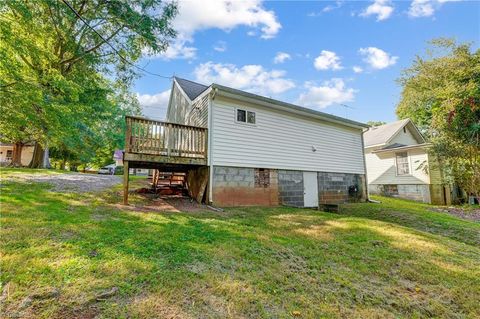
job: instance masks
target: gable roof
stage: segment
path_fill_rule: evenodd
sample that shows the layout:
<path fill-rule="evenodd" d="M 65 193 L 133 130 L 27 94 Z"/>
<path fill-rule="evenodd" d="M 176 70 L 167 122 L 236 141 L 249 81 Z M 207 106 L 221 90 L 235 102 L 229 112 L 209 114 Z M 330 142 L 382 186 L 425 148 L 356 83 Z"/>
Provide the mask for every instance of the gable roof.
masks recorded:
<path fill-rule="evenodd" d="M 421 134 L 411 120 L 407 118 L 405 119 L 383 125 L 369 128 L 368 130 L 364 132 L 364 146 L 367 147 L 376 146 L 380 146 L 388 144 L 398 133 L 403 128 L 408 125 L 411 132 L 417 140 L 421 143 L 425 143 L 425 140 Z"/>
<path fill-rule="evenodd" d="M 189 98 L 191 102 L 199 96 L 206 90 L 210 88 L 214 89 L 217 92 L 221 92 L 228 96 L 232 96 L 240 97 L 246 100 L 250 100 L 254 103 L 258 103 L 270 106 L 285 111 L 310 116 L 329 122 L 336 123 L 355 128 L 360 129 L 368 128 L 369 126 L 363 123 L 336 116 L 304 107 L 266 97 L 214 83 L 208 86 L 195 82 L 177 77 L 174 77 L 174 80 Z"/>
<path fill-rule="evenodd" d="M 207 89 L 208 89 L 208 86 L 203 85 L 199 83 L 184 79 L 176 77 L 174 77 L 175 80 L 179 85 L 191 101 L 192 101 Z"/>

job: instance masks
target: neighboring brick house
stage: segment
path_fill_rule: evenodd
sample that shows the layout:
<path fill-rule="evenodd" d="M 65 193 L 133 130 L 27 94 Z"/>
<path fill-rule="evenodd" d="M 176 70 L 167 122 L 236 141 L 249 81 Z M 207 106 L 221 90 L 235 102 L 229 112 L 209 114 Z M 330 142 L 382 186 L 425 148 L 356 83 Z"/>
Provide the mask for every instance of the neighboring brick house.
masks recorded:
<path fill-rule="evenodd" d="M 191 170 L 201 166 L 208 168 L 205 183 L 190 182 L 197 189 L 205 188 L 205 192 L 197 193 L 198 197 L 217 206 L 269 205 L 285 205 L 301 207 L 316 207 L 322 204 L 333 204 L 366 199 L 366 185 L 362 133 L 368 125 L 276 100 L 215 84 L 207 86 L 179 78 L 174 78 L 165 122 L 131 117 L 126 119 L 128 130 L 125 160 L 135 167 L 149 167 L 164 170 Z M 201 141 L 193 141 L 194 149 L 189 149 L 184 145 L 191 145 L 190 139 L 180 140 L 184 135 L 191 136 L 192 130 Z"/>
<path fill-rule="evenodd" d="M 365 154 L 367 169 L 368 190 L 370 194 L 378 194 L 420 201 L 425 203 L 444 204 L 450 201 L 450 190 L 442 185 L 439 166 L 428 153 L 429 145 L 410 118 L 399 121 L 371 128 L 364 133 Z"/>

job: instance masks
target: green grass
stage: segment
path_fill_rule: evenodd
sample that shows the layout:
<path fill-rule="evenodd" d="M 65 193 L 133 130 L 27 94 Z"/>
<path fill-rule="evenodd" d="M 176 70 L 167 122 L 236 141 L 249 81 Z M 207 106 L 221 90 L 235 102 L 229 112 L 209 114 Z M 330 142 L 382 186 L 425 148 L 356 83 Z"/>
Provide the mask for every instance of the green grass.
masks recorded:
<path fill-rule="evenodd" d="M 31 175 L 42 174 L 46 174 L 50 175 L 57 174 L 62 174 L 71 173 L 68 171 L 52 169 L 40 169 L 20 168 L 16 168 L 0 167 L 0 178 L 11 178 L 20 177 L 25 174 Z"/>
<path fill-rule="evenodd" d="M 242 208 L 228 209 L 224 212 L 166 213 L 137 211 L 119 206 L 121 195 L 119 187 L 98 197 L 91 194 L 62 194 L 50 192 L 41 184 L 6 182 L 1 188 L 1 280 L 3 284 L 3 313 L 23 317 L 58 318 L 250 318 L 283 318 L 358 317 L 416 318 L 425 317 L 471 318 L 480 317 L 480 224 L 462 220 L 446 214 L 430 211 L 428 205 L 393 199 L 382 199 L 382 204 L 349 204 L 338 214 L 291 208 Z M 96 295 L 118 286 L 118 293 L 104 300 L 96 300 Z M 145 200 L 132 195 L 132 201 L 137 205 L 145 204 Z M 29 295 L 33 301 L 25 307 L 25 300 Z M 47 294 L 53 289 L 58 289 L 58 295 Z"/>

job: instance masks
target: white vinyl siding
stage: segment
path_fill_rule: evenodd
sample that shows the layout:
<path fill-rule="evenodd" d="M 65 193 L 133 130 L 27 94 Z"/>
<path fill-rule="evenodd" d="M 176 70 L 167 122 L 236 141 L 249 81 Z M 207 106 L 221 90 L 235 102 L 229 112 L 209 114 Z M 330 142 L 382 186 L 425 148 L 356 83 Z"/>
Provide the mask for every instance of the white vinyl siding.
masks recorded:
<path fill-rule="evenodd" d="M 390 144 L 399 143 L 397 144 L 410 145 L 416 145 L 422 142 L 417 140 L 413 135 L 408 128 L 408 124 L 404 127 L 405 129 L 405 133 L 403 128 L 397 134 L 389 143 Z"/>
<path fill-rule="evenodd" d="M 422 168 L 428 160 L 428 157 L 425 150 L 419 148 L 417 149 L 411 149 L 407 151 L 408 156 L 409 168 L 410 173 L 407 175 L 398 175 L 396 171 L 396 156 L 394 151 L 390 152 L 372 153 L 373 148 L 365 151 L 367 170 L 367 179 L 369 184 L 430 184 L 430 177 Z"/>
<path fill-rule="evenodd" d="M 193 103 L 190 111 L 187 116 L 186 120 L 186 124 L 188 125 L 207 128 L 208 124 L 208 112 L 209 94 L 205 94 L 205 95 L 198 97 Z"/>
<path fill-rule="evenodd" d="M 191 109 L 190 101 L 188 100 L 178 87 L 175 81 L 172 89 L 173 91 L 171 95 L 171 99 L 169 102 L 169 106 L 167 111 L 166 120 L 167 122 L 183 124 L 186 124 L 186 118 Z"/>
<path fill-rule="evenodd" d="M 267 108 L 226 98 L 218 97 L 212 102 L 212 123 L 211 157 L 212 165 L 227 166 L 284 169 L 311 171 L 354 173 L 364 174 L 364 161 L 360 129 L 355 129 L 333 124 Z M 236 107 L 256 113 L 256 125 L 241 125 L 236 123 Z"/>

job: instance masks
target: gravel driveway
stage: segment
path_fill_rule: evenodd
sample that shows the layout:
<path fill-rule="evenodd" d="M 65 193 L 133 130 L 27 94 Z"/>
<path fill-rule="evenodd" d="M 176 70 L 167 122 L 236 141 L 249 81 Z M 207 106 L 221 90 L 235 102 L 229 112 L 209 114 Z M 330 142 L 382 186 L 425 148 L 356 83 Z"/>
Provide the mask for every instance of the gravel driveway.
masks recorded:
<path fill-rule="evenodd" d="M 54 187 L 50 190 L 57 192 L 96 192 L 116 185 L 122 182 L 122 177 L 113 175 L 102 175 L 79 173 L 69 173 L 67 174 L 22 174 L 13 178 L 8 178 L 4 180 L 19 180 L 27 182 L 38 182 L 51 184 Z"/>

